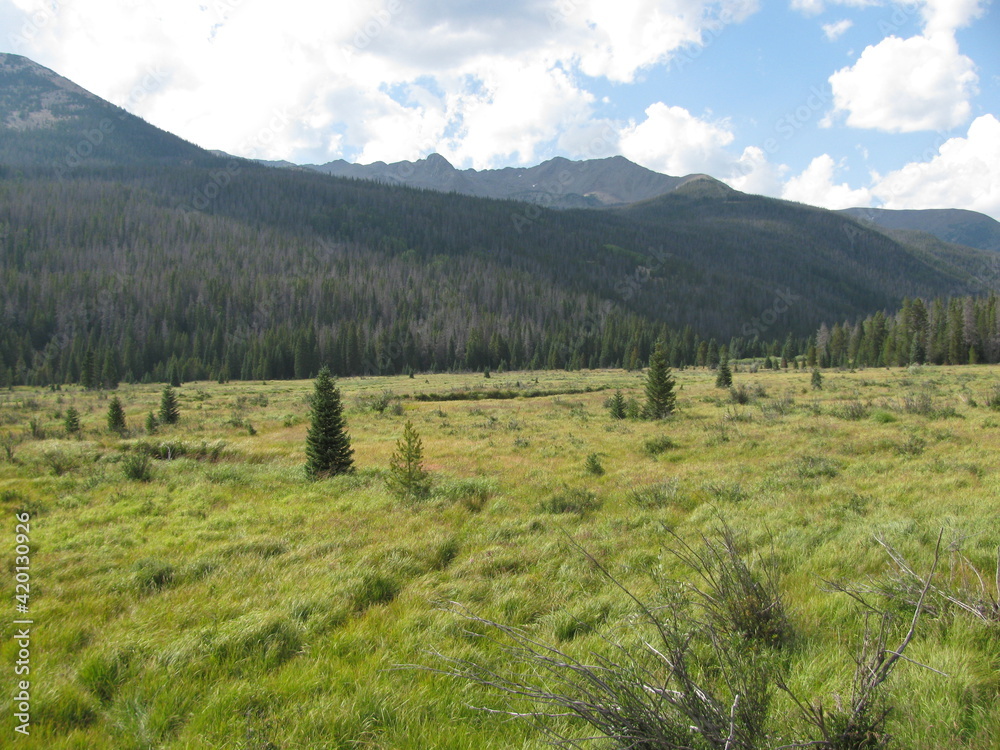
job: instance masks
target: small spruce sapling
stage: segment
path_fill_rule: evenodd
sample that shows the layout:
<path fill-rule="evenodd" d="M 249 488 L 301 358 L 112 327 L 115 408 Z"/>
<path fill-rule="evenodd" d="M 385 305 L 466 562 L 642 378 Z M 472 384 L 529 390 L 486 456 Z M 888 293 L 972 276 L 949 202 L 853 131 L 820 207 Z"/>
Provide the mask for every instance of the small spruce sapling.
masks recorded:
<path fill-rule="evenodd" d="M 110 401 L 107 417 L 107 422 L 109 431 L 122 435 L 126 430 L 126 419 L 124 410 L 121 401 L 116 395 Z"/>
<path fill-rule="evenodd" d="M 64 423 L 66 432 L 71 435 L 79 433 L 80 429 L 79 412 L 72 406 L 67 409 Z"/>
<path fill-rule="evenodd" d="M 178 399 L 171 386 L 168 385 L 164 387 L 161 398 L 159 413 L 159 422 L 163 424 L 174 424 L 178 422 L 180 416 Z"/>
<path fill-rule="evenodd" d="M 306 449 L 307 461 L 305 469 L 307 476 L 311 479 L 318 479 L 354 471 L 353 460 L 353 451 L 346 428 L 340 392 L 332 378 L 328 367 L 324 367 L 316 377 L 311 405 L 311 421 L 306 440 Z"/>
<path fill-rule="evenodd" d="M 608 405 L 611 417 L 618 420 L 625 419 L 627 415 L 626 408 L 626 399 L 620 390 L 616 390 L 614 394 L 609 400 Z"/>
<path fill-rule="evenodd" d="M 719 388 L 726 389 L 732 387 L 732 375 L 728 360 L 728 356 L 724 353 L 720 358 L 715 385 Z"/>
<path fill-rule="evenodd" d="M 390 468 L 387 484 L 392 493 L 401 499 L 408 498 L 416 500 L 426 499 L 430 492 L 430 474 L 422 467 L 423 451 L 422 442 L 411 422 L 406 421 L 402 438 L 397 442 L 396 449 L 390 460 Z"/>

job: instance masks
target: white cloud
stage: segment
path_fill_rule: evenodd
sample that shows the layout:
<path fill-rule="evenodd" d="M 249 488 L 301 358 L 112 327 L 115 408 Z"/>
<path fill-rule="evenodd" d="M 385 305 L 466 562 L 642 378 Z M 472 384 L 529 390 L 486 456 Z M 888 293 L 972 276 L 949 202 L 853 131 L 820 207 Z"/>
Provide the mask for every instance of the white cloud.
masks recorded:
<path fill-rule="evenodd" d="M 925 23 L 924 34 L 931 35 L 942 33 L 950 33 L 969 24 L 984 12 L 984 5 L 983 0 L 923 0 L 921 15 Z"/>
<path fill-rule="evenodd" d="M 861 8 L 878 5 L 882 4 L 883 0 L 825 0 L 791 0 L 790 7 L 807 15 L 817 15 L 825 11 L 827 4 L 841 6 Z"/>
<path fill-rule="evenodd" d="M 967 121 L 971 112 L 970 98 L 977 92 L 978 77 L 972 60 L 960 53 L 954 37 L 949 34 L 937 34 L 931 37 L 918 36 L 907 39 L 890 36 L 876 45 L 867 47 L 854 65 L 837 71 L 829 79 L 834 95 L 835 112 L 847 112 L 847 124 L 853 127 L 875 129 L 894 133 L 953 128 Z"/>
<path fill-rule="evenodd" d="M 639 71 L 667 61 L 678 49 L 703 43 L 706 32 L 715 33 L 723 25 L 742 21 L 758 9 L 758 0 L 638 0 L 627 3 L 611 3 L 606 0 L 564 0 L 555 7 L 570 9 L 558 19 L 565 24 L 579 56 L 582 71 L 587 75 L 604 77 L 616 82 L 632 82 Z"/>
<path fill-rule="evenodd" d="M 789 168 L 784 165 L 777 165 L 770 163 L 764 150 L 754 145 L 746 148 L 731 170 L 728 177 L 723 178 L 725 182 L 735 189 L 746 193 L 773 196 L 780 196 L 782 191 L 782 180 Z"/>
<path fill-rule="evenodd" d="M 895 29 L 909 21 L 913 15 L 919 14 L 924 25 L 923 33 L 927 36 L 939 33 L 950 33 L 969 24 L 984 13 L 989 0 L 914 0 L 902 3 L 895 0 L 790 0 L 790 7 L 806 15 L 814 16 L 823 12 L 830 6 L 862 8 L 877 6 L 893 7 L 893 12 L 889 19 L 881 22 Z"/>
<path fill-rule="evenodd" d="M 922 160 L 909 163 L 900 169 L 876 179 L 872 193 L 887 209 L 962 208 L 982 212 L 1000 220 L 1000 121 L 992 114 L 979 117 L 970 125 L 966 137 L 950 138 Z"/>
<path fill-rule="evenodd" d="M 866 188 L 853 189 L 846 183 L 834 184 L 834 178 L 838 167 L 831 156 L 824 154 L 813 159 L 807 168 L 800 174 L 788 180 L 782 192 L 782 198 L 790 200 L 831 209 L 838 209 L 871 205 L 872 193 Z"/>
<path fill-rule="evenodd" d="M 817 15 L 825 10 L 823 0 L 791 0 L 791 8 L 809 15 Z"/>
<path fill-rule="evenodd" d="M 526 64 L 505 60 L 494 60 L 488 70 L 479 71 L 482 83 L 481 92 L 464 94 L 455 98 L 453 120 L 459 123 L 459 130 L 451 145 L 442 152 L 459 163 L 471 163 L 474 168 L 491 167 L 499 160 L 516 155 L 518 162 L 529 163 L 537 160 L 536 148 L 556 138 L 570 125 L 584 122 L 590 118 L 593 96 L 577 87 L 564 71 L 555 67 L 546 69 L 540 64 Z"/>
<path fill-rule="evenodd" d="M 646 120 L 640 123 L 631 123 L 622 130 L 619 143 L 621 154 L 627 158 L 650 169 L 671 175 L 680 176 L 700 172 L 718 175 L 729 171 L 733 158 L 725 149 L 735 138 L 726 123 L 714 123 L 699 119 L 683 108 L 670 106 L 658 101 L 645 110 Z"/>
<path fill-rule="evenodd" d="M 199 144 L 238 153 L 250 143 L 255 157 L 297 160 L 411 158 L 436 149 L 462 165 L 491 166 L 508 159 L 532 161 L 550 144 L 573 145 L 593 126 L 595 100 L 580 74 L 625 84 L 690 47 L 708 44 L 720 29 L 755 12 L 760 0 L 641 0 L 613 5 L 603 0 L 509 0 L 505 2 L 451 3 L 440 0 L 356 0 L 349 3 L 301 0 L 277 4 L 263 0 L 211 0 L 203 4 L 160 0 L 76 0 L 59 4 L 23 51 L 102 96 L 121 103 L 155 124 Z M 51 0 L 13 0 L 26 15 L 53 8 Z M 150 69 L 162 72 L 162 80 L 136 97 L 130 95 Z M 287 122 L 274 128 L 275 117 Z"/>
<path fill-rule="evenodd" d="M 835 41 L 853 26 L 853 21 L 848 19 L 844 19 L 837 22 L 822 25 L 822 29 L 828 41 Z"/>

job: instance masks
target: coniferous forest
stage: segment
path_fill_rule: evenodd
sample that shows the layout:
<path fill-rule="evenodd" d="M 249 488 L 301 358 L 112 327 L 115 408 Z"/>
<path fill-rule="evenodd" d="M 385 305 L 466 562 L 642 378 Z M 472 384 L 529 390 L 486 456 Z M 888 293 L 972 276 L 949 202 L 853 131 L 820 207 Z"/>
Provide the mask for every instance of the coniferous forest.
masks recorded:
<path fill-rule="evenodd" d="M 193 167 L 79 169 L 59 178 L 44 169 L 5 169 L 0 174 L 3 326 L 0 335 L 0 383 L 9 384 L 87 383 L 108 386 L 124 381 L 165 380 L 174 369 L 182 380 L 304 378 L 327 366 L 340 375 L 456 370 L 620 367 L 643 367 L 657 338 L 665 338 L 672 367 L 715 363 L 720 345 L 734 358 L 807 355 L 812 345 L 820 364 L 997 361 L 996 302 L 971 298 L 987 287 L 983 259 L 921 256 L 884 235 L 827 212 L 702 185 L 621 211 L 547 211 L 530 206 L 268 169 L 244 162 L 220 162 L 217 169 Z"/>

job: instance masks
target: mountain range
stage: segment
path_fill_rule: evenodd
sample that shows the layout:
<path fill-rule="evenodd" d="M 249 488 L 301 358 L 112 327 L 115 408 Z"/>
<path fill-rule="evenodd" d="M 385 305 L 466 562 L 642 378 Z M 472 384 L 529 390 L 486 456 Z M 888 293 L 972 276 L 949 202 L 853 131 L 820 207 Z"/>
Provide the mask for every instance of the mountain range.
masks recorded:
<path fill-rule="evenodd" d="M 335 176 L 370 180 L 391 184 L 481 197 L 527 201 L 552 208 L 595 208 L 625 205 L 665 195 L 693 180 L 711 178 L 700 173 L 677 178 L 661 174 L 635 164 L 621 156 L 578 161 L 557 157 L 532 167 L 487 170 L 457 169 L 442 156 L 435 153 L 417 161 L 379 162 L 364 165 L 338 160 L 320 165 L 298 165 L 288 162 L 260 161 L 265 165 L 314 171 Z M 842 214 L 879 229 L 924 232 L 946 242 L 1000 253 L 1000 223 L 981 213 L 960 209 L 891 210 L 859 207 L 840 210 Z M 218 150 L 217 155 L 229 156 Z"/>
<path fill-rule="evenodd" d="M 709 340 L 728 343 L 733 354 L 771 351 L 789 336 L 801 344 L 822 324 L 897 309 L 905 298 L 986 293 L 1000 281 L 989 217 L 959 213 L 903 215 L 907 229 L 887 227 L 882 213 L 854 216 L 735 191 L 705 174 L 676 178 L 657 174 L 618 157 L 579 163 L 558 159 L 527 169 L 456 170 L 440 156 L 392 165 L 326 165 L 322 168 L 281 169 L 210 152 L 154 127 L 25 58 L 0 54 L 0 371 L 11 383 L 74 380 L 92 359 L 134 379 L 162 377 L 170 366 L 182 367 L 188 376 L 305 377 L 322 361 L 342 374 L 454 368 L 639 365 L 657 338 L 667 338 L 674 365 L 693 364 Z"/>

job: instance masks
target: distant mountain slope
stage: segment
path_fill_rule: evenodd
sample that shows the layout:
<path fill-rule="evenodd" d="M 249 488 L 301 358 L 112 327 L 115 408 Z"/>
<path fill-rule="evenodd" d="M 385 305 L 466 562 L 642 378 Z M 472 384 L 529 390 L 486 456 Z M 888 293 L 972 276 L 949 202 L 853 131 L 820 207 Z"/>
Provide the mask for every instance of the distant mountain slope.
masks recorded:
<path fill-rule="evenodd" d="M 166 163 L 214 163 L 216 158 L 198 147 L 155 127 L 90 93 L 62 76 L 22 56 L 0 53 L 0 163 L 21 166 L 49 166 L 59 169 L 63 175 L 84 165 L 94 166 Z"/>
<path fill-rule="evenodd" d="M 529 168 L 507 168 L 491 170 L 456 169 L 440 154 L 432 154 L 426 158 L 413 162 L 405 161 L 388 164 L 381 162 L 365 165 L 353 164 L 340 160 L 321 165 L 305 165 L 310 169 L 330 175 L 373 180 L 412 187 L 490 198 L 520 200 L 555 208 L 612 206 L 633 203 L 668 193 L 691 179 L 667 176 L 641 167 L 620 156 L 582 161 L 573 161 L 558 157 Z"/>
<path fill-rule="evenodd" d="M 959 209 L 893 210 L 871 208 L 849 208 L 840 212 L 858 220 L 889 229 L 909 230 L 926 232 L 945 242 L 996 252 L 1000 252 L 1000 223 L 990 217 L 977 212 Z"/>

